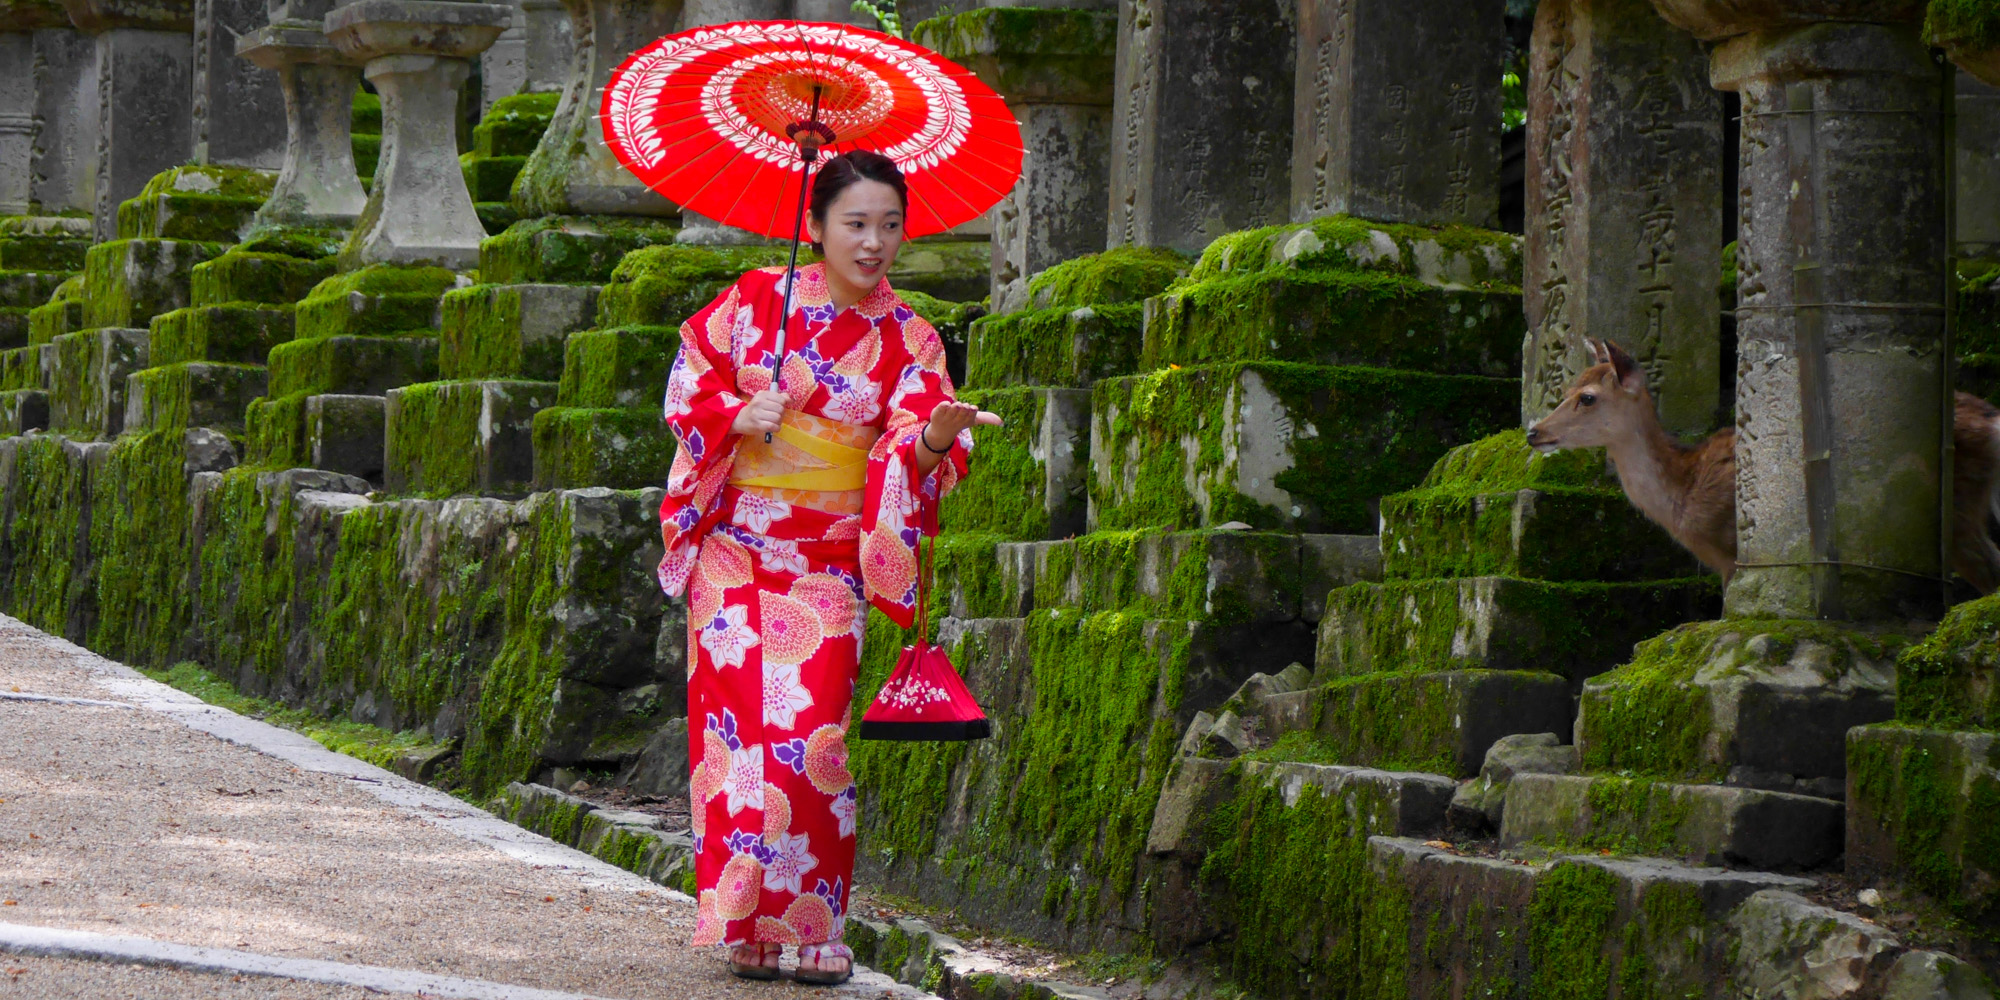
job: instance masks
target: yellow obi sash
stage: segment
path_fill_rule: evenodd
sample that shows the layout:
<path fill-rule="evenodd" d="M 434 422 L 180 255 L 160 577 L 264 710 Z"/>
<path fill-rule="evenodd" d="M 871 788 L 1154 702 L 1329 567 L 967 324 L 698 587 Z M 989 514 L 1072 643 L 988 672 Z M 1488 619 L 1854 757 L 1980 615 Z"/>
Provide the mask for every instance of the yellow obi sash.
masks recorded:
<path fill-rule="evenodd" d="M 834 513 L 854 513 L 860 510 L 870 448 L 881 433 L 880 428 L 847 424 L 786 409 L 773 442 L 766 444 L 760 435 L 748 435 L 739 444 L 729 484 L 766 496 Z"/>

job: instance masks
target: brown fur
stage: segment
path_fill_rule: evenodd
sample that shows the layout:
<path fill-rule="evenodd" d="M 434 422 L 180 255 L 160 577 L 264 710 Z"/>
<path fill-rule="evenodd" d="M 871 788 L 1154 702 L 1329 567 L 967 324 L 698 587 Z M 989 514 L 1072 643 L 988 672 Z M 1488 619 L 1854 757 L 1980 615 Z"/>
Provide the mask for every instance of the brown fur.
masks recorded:
<path fill-rule="evenodd" d="M 1736 567 L 1734 428 L 1723 429 L 1691 447 L 1674 441 L 1660 425 L 1642 369 L 1614 343 L 1589 341 L 1598 363 L 1580 374 L 1555 410 L 1528 429 L 1529 444 L 1545 452 L 1566 448 L 1606 447 L 1630 502 L 1728 582 Z M 2000 587 L 2000 552 L 1988 533 L 1988 517 L 2000 514 L 2000 410 L 1973 395 L 1957 393 L 1954 418 L 1953 569 L 1983 595 Z"/>

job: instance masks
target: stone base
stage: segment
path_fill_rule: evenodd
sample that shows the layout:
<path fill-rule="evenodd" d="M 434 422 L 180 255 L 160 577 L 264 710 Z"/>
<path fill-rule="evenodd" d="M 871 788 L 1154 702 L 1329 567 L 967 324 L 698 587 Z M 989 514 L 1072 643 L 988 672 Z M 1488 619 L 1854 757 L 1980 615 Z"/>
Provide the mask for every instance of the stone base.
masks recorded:
<path fill-rule="evenodd" d="M 55 363 L 55 350 L 52 344 L 0 350 L 0 392 L 31 389 L 46 390 L 50 387 Z"/>
<path fill-rule="evenodd" d="M 50 423 L 49 399 L 47 392 L 31 389 L 17 389 L 8 391 L 0 391 L 0 436 L 11 436 L 48 428 Z"/>
<path fill-rule="evenodd" d="M 1697 560 L 1631 504 L 1622 492 L 1598 490 L 1463 492 L 1446 487 L 1386 496 L 1380 501 L 1385 578 L 1410 579 L 1496 575 L 1548 580 L 1625 581 L 1695 577 L 1706 572 Z"/>
<path fill-rule="evenodd" d="M 85 256 L 91 244 L 91 227 L 89 218 L 17 216 L 0 219 L 0 270 L 29 270 L 78 271 L 83 269 Z"/>
<path fill-rule="evenodd" d="M 2000 815 L 2000 734 L 1873 725 L 1855 728 L 1846 735 L 1848 872 L 1858 879 L 1890 874 L 1917 886 L 1949 906 L 1959 916 L 1986 928 L 2000 928 L 2000 834 L 1994 822 Z"/>
<path fill-rule="evenodd" d="M 384 488 L 391 493 L 457 494 L 475 492 L 489 495 L 526 493 L 534 477 L 533 429 L 535 412 L 555 404 L 556 383 L 520 381 L 456 381 L 423 383 L 388 390 L 385 412 Z"/>
<path fill-rule="evenodd" d="M 968 384 L 976 386 L 1048 385 L 1086 387 L 1098 380 L 1141 370 L 1142 307 L 1136 303 L 1033 310 L 988 317 L 973 324 L 968 337 L 967 360 Z"/>
<path fill-rule="evenodd" d="M 61 290 L 49 303 L 31 308 L 28 313 L 28 344 L 33 345 L 51 344 L 56 337 L 83 329 L 83 303 L 81 299 L 81 281 L 73 285 L 67 284 L 62 287 L 74 293 L 67 297 Z"/>
<path fill-rule="evenodd" d="M 385 396 L 322 394 L 307 397 L 304 402 L 304 457 L 313 468 L 350 475 L 378 485 L 384 481 L 385 455 L 386 400 Z"/>
<path fill-rule="evenodd" d="M 677 328 L 669 326 L 626 326 L 609 329 L 584 331 L 568 335 L 562 342 L 560 406 L 589 408 L 656 408 L 680 342 Z"/>
<path fill-rule="evenodd" d="M 18 308 L 39 306 L 47 303 L 61 285 L 75 275 L 75 271 L 37 270 L 0 270 L 0 307 Z"/>
<path fill-rule="evenodd" d="M 1570 725 L 1571 699 L 1567 680 L 1545 672 L 1473 670 L 1432 673 L 1380 674 L 1345 678 L 1305 690 L 1276 694 L 1262 699 L 1247 715 L 1258 723 L 1259 739 L 1275 745 L 1273 752 L 1296 757 L 1350 765 L 1407 769 L 1467 778 L 1479 773 L 1489 748 L 1503 736 L 1563 731 Z"/>
<path fill-rule="evenodd" d="M 511 285 L 486 285 L 447 292 L 441 300 L 440 372 L 451 379 L 508 378 L 553 381 L 562 377 L 566 336 L 593 325 L 598 294 L 595 287 L 557 284 Z M 664 374 L 652 389 L 663 392 Z"/>
<path fill-rule="evenodd" d="M 1630 657 L 1632 643 L 1679 623 L 1712 615 L 1719 609 L 1719 589 L 1713 579 L 1628 583 L 1559 583 L 1499 577 L 1358 584 L 1331 592 L 1321 621 L 1316 674 L 1322 680 L 1373 673 L 1423 671 L 1458 668 L 1541 671 L 1568 678 L 1572 686 Z"/>
<path fill-rule="evenodd" d="M 133 373 L 128 379 L 122 428 L 130 432 L 207 427 L 240 434 L 244 428 L 245 410 L 251 401 L 265 394 L 267 370 L 261 366 L 194 361 L 157 366 Z"/>
<path fill-rule="evenodd" d="M 271 395 L 278 396 L 300 393 L 337 393 L 378 395 L 396 387 L 434 380 L 437 376 L 437 341 L 433 336 L 338 336 L 295 339 L 271 348 L 268 358 L 271 374 Z"/>
<path fill-rule="evenodd" d="M 439 267 L 379 264 L 344 273 L 322 282 L 297 307 L 296 335 L 301 339 L 340 336 L 401 334 L 414 331 L 435 332 L 439 327 L 439 303 L 442 295 L 459 284 L 456 274 Z"/>
<path fill-rule="evenodd" d="M 599 326 L 658 325 L 677 327 L 749 270 L 786 264 L 788 251 L 781 247 L 702 247 L 677 245 L 648 247 L 628 253 L 613 270 L 599 300 L 597 320 Z"/>
<path fill-rule="evenodd" d="M 10 349 L 28 346 L 31 320 L 29 315 L 30 309 L 25 307 L 8 307 L 0 306 L 0 349 Z"/>
<path fill-rule="evenodd" d="M 109 440 L 121 432 L 125 415 L 128 376 L 149 366 L 148 332 L 142 329 L 104 328 L 63 335 L 54 342 L 56 369 L 49 386 L 51 429 L 73 437 Z"/>
<path fill-rule="evenodd" d="M 1189 528 L 1241 521 L 1261 529 L 1360 534 L 1377 530 L 1377 498 L 1416 486 L 1437 459 L 1454 446 L 1491 435 L 1517 419 L 1518 385 L 1514 380 L 1357 368 L 1251 363 L 1165 370 L 1098 383 L 1093 392 L 1090 495 L 1090 529 L 1154 527 Z"/>
<path fill-rule="evenodd" d="M 1842 856 L 1844 816 L 1839 800 L 1715 785 L 1670 784 L 1611 777 L 1524 774 L 1515 776 L 1508 787 L 1500 840 L 1504 848 L 1537 847 L 1573 850 L 1605 849 L 1618 853 L 1672 857 L 1693 864 L 1784 871 L 1818 870 L 1835 862 Z"/>
<path fill-rule="evenodd" d="M 192 272 L 192 299 L 196 304 L 263 303 L 290 305 L 308 297 L 316 286 L 335 272 L 332 258 L 308 259 L 281 253 L 232 250 L 215 259 L 195 266 Z"/>
<path fill-rule="evenodd" d="M 213 243 L 159 239 L 122 239 L 92 246 L 86 258 L 83 324 L 85 328 L 146 326 L 154 316 L 190 305 L 191 268 L 221 254 L 223 247 Z"/>
<path fill-rule="evenodd" d="M 623 489 L 645 488 L 665 481 L 677 443 L 655 408 L 586 408 L 559 406 L 536 412 L 533 421 L 533 488 L 537 490 L 581 488 L 595 486 Z"/>
<path fill-rule="evenodd" d="M 962 391 L 960 399 L 1001 415 L 1005 426 L 974 430 L 975 453 L 980 472 L 960 484 L 940 505 L 939 523 L 945 530 L 991 532 L 1013 539 L 1036 540 L 1078 535 L 1086 530 L 1087 512 L 1086 484 L 1089 456 L 1090 393 L 1085 390 L 1020 387 Z"/>
<path fill-rule="evenodd" d="M 295 316 L 291 308 L 241 303 L 225 305 L 193 306 L 156 316 L 151 323 L 152 361 L 160 366 L 186 361 L 209 361 L 264 365 L 273 346 L 292 340 Z"/>
<path fill-rule="evenodd" d="M 484 241 L 480 249 L 480 276 L 484 281 L 501 284 L 550 283 L 605 283 L 626 254 L 647 246 L 672 245 L 677 230 L 669 223 L 614 216 L 552 216 L 527 219 Z"/>
<path fill-rule="evenodd" d="M 1845 773 L 1845 734 L 1850 727 L 1888 720 L 1894 713 L 1896 654 L 1910 639 L 1894 629 L 1865 629 L 1837 623 L 1767 619 L 1692 622 L 1638 645 L 1627 664 L 1584 684 L 1576 731 L 1583 768 L 1596 772 L 1624 771 L 1667 780 L 1722 781 L 1742 786 L 1833 795 Z"/>
<path fill-rule="evenodd" d="M 235 243 L 249 227 L 253 216 L 271 192 L 277 176 L 273 173 L 241 168 L 190 165 L 172 169 L 153 177 L 139 195 L 118 205 L 117 229 L 120 239 L 149 238 Z"/>

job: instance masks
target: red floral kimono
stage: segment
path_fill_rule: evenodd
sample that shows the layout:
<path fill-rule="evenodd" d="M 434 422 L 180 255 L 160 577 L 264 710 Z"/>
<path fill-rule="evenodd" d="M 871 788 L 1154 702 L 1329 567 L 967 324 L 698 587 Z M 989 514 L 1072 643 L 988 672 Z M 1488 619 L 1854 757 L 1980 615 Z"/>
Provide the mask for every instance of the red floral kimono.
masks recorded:
<path fill-rule="evenodd" d="M 658 577 L 667 595 L 688 598 L 691 798 L 699 910 L 693 945 L 771 942 L 811 945 L 840 941 L 855 855 L 856 792 L 844 748 L 868 605 L 908 627 L 914 615 L 919 494 L 936 499 L 956 485 L 972 442 L 968 431 L 928 478 L 915 476 L 918 435 L 935 406 L 954 397 L 936 331 L 898 298 L 886 280 L 851 308 L 834 309 L 821 265 L 803 267 L 779 387 L 788 397 L 781 430 L 772 443 L 730 432 L 737 413 L 750 397 L 769 386 L 784 268 L 752 271 L 680 327 L 682 344 L 668 380 L 664 414 L 679 442 L 661 513 L 665 551 Z"/>

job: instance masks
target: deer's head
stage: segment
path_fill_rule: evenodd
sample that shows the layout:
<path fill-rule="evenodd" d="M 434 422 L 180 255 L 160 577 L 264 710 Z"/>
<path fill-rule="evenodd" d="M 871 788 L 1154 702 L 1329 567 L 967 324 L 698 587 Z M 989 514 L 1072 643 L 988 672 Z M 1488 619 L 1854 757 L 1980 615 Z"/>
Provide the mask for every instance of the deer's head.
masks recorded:
<path fill-rule="evenodd" d="M 1606 446 L 1642 430 L 1657 419 L 1643 368 L 1613 342 L 1585 339 L 1595 358 L 1595 364 L 1579 374 L 1556 409 L 1526 429 L 1527 443 L 1544 454 L 1562 449 Z"/>

